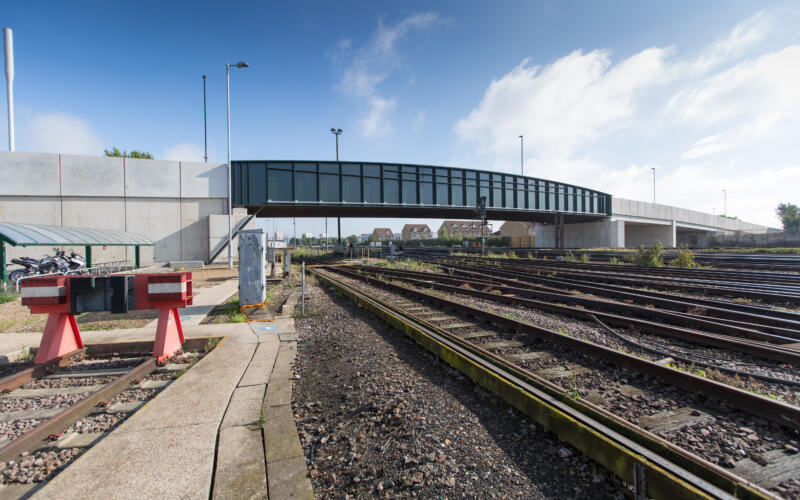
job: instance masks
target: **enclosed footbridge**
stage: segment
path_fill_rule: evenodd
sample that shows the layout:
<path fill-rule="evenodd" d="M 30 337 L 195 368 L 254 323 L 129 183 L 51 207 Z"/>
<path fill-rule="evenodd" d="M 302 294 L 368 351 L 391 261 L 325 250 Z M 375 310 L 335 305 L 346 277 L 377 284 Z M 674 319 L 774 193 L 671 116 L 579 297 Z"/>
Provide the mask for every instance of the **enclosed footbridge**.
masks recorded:
<path fill-rule="evenodd" d="M 551 223 L 571 223 L 596 221 L 611 216 L 611 195 L 583 187 L 538 178 L 493 172 L 436 166 L 386 163 L 295 161 L 232 161 L 232 203 L 262 217 L 372 217 L 475 218 L 480 198 L 486 198 L 487 218 L 497 220 L 514 220 Z"/>

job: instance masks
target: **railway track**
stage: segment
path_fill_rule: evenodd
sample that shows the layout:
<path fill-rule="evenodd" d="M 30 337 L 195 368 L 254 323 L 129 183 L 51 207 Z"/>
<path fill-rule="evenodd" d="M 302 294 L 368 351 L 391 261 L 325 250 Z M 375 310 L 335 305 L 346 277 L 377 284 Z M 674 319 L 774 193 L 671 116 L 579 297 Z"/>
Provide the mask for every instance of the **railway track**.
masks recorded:
<path fill-rule="evenodd" d="M 732 272 L 709 274 L 701 270 L 693 270 L 658 268 L 645 268 L 623 265 L 601 265 L 569 263 L 541 260 L 469 257 L 435 257 L 418 255 L 414 258 L 445 264 L 467 265 L 473 267 L 492 268 L 506 272 L 575 280 L 587 283 L 609 284 L 669 291 L 679 290 L 683 293 L 688 293 L 723 297 L 755 299 L 773 304 L 787 304 L 797 307 L 800 303 L 800 276 L 788 274 L 762 273 L 758 276 Z"/>
<path fill-rule="evenodd" d="M 750 499 L 771 494 L 790 495 L 800 493 L 797 471 L 800 457 L 795 454 L 800 423 L 800 408 L 760 396 L 582 339 L 582 334 L 544 328 L 524 318 L 514 317 L 518 307 L 494 311 L 485 298 L 467 294 L 457 301 L 457 290 L 425 289 L 430 283 L 416 283 L 398 274 L 370 275 L 362 268 L 328 267 L 314 271 L 326 282 L 337 287 L 405 331 L 420 330 L 428 333 L 416 339 L 439 354 L 447 342 L 475 357 L 474 361 L 493 374 L 485 385 L 497 390 L 497 376 L 526 393 L 512 378 L 534 386 L 584 416 L 589 416 L 655 455 L 645 458 L 631 447 L 602 454 L 586 443 L 586 433 L 565 431 L 556 423 L 514 396 L 508 400 L 627 481 L 637 483 L 631 460 L 671 485 L 670 494 L 702 491 L 710 497 L 736 496 Z M 458 358 L 447 361 L 481 383 L 472 371 L 474 366 Z M 733 448 L 724 439 L 744 427 L 750 430 Z M 614 464 L 622 456 L 629 457 L 624 468 Z M 657 472 L 649 468 L 655 461 L 664 466 Z M 647 494 L 663 497 L 664 490 L 655 489 Z M 444 344 L 430 341 L 428 335 L 438 336 Z M 677 483 L 664 477 L 682 477 Z"/>
<path fill-rule="evenodd" d="M 742 269 L 796 273 L 800 272 L 800 254 L 750 253 L 728 252 L 704 252 L 700 250 L 694 250 L 694 259 L 699 264 L 718 269 Z M 608 263 L 613 259 L 624 260 L 632 257 L 632 252 L 627 252 L 608 250 L 583 250 L 579 249 L 561 250 L 538 248 L 487 248 L 488 253 L 505 253 L 514 252 L 519 255 L 529 255 L 533 258 L 540 259 L 551 259 L 562 258 L 571 255 L 578 257 L 586 255 L 590 262 L 599 263 L 603 262 Z M 453 250 L 449 248 L 428 248 L 424 249 L 408 248 L 405 253 L 412 254 L 431 254 L 448 255 Z M 674 252 L 667 250 L 664 253 L 665 262 L 669 263 L 676 257 Z M 457 250 L 460 252 L 480 254 L 480 249 L 465 248 Z"/>
<path fill-rule="evenodd" d="M 120 344 L 89 346 L 69 354 L 45 366 L 35 366 L 18 371 L 0 379 L 0 497 L 21 497 L 53 477 L 84 451 L 93 445 L 152 398 L 202 355 L 190 352 L 173 357 L 165 366 L 158 366 L 151 356 L 118 357 L 107 353 L 120 350 Z M 136 343 L 122 346 L 122 350 L 138 351 Z M 189 347 L 204 348 L 195 341 Z"/>

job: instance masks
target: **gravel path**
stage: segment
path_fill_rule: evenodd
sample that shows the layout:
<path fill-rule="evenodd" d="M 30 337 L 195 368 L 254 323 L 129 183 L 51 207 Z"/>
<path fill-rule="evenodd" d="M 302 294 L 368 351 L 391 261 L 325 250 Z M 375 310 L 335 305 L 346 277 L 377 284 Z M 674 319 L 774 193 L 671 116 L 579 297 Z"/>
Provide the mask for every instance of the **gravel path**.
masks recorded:
<path fill-rule="evenodd" d="M 375 497 L 470 498 L 619 498 L 627 487 L 595 464 L 526 420 L 524 416 L 443 364 L 436 363 L 432 356 L 400 333 L 330 291 L 311 286 L 307 317 L 297 319 L 299 338 L 296 370 L 300 376 L 292 396 L 298 427 L 317 498 Z"/>

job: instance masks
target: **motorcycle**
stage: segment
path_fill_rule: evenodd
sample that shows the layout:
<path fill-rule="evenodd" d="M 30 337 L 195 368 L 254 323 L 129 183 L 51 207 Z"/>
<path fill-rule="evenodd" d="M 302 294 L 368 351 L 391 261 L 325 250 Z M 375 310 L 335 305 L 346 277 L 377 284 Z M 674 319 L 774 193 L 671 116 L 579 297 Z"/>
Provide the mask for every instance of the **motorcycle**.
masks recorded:
<path fill-rule="evenodd" d="M 24 267 L 21 269 L 16 269 L 7 274 L 10 281 L 15 284 L 23 277 L 32 276 L 40 274 L 39 265 L 39 261 L 29 257 L 23 257 L 19 258 L 12 258 L 10 262 Z"/>
<path fill-rule="evenodd" d="M 56 257 L 60 259 L 68 268 L 69 272 L 79 274 L 84 274 L 88 272 L 86 268 L 86 261 L 81 255 L 74 252 L 71 252 L 69 257 L 65 256 L 65 251 L 61 250 L 56 253 Z"/>

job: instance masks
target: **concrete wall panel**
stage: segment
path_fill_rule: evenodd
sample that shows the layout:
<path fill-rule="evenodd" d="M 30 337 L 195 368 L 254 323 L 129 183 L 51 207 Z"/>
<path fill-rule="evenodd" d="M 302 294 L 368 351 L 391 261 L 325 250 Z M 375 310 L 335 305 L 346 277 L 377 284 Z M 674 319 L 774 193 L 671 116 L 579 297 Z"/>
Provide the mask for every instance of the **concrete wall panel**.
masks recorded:
<path fill-rule="evenodd" d="M 62 196 L 85 196 L 120 197 L 124 196 L 123 167 L 123 158 L 102 157 L 75 155 L 62 155 L 61 162 Z"/>
<path fill-rule="evenodd" d="M 227 200 L 227 169 L 226 164 L 191 162 L 180 162 L 181 174 L 181 196 L 185 198 L 223 198 Z"/>
<path fill-rule="evenodd" d="M 180 164 L 176 161 L 168 161 L 137 159 L 125 159 L 125 179 L 126 197 L 180 198 Z"/>
<path fill-rule="evenodd" d="M 164 199 L 129 199 L 127 206 L 127 230 L 146 235 L 156 243 L 152 250 L 152 259 L 158 262 L 181 259 L 181 245 L 180 202 L 175 199 L 162 198 Z M 142 247 L 142 260 L 145 261 L 145 248 Z"/>
<path fill-rule="evenodd" d="M 651 246 L 659 241 L 666 247 L 676 247 L 676 229 L 673 224 L 665 225 L 631 224 L 626 222 L 625 227 L 625 247 Z"/>
<path fill-rule="evenodd" d="M 226 211 L 226 201 L 221 199 L 199 199 L 183 199 L 181 203 L 181 210 L 183 233 L 181 255 L 181 260 L 207 260 L 209 255 L 208 215 L 219 214 Z"/>
<path fill-rule="evenodd" d="M 38 197 L 0 196 L 0 222 L 7 222 L 52 225 L 61 226 L 61 202 L 58 196 Z"/>
<path fill-rule="evenodd" d="M 123 200 L 119 198 L 72 197 L 63 199 L 63 226 L 94 228 L 99 229 L 125 230 L 125 205 Z M 125 247 L 92 247 L 92 257 L 94 263 L 125 259 Z M 81 247 L 77 247 L 75 251 L 83 255 L 85 250 Z"/>
<path fill-rule="evenodd" d="M 60 196 L 59 175 L 59 154 L 7 152 L 3 150 L 0 154 L 0 177 L 3 181 L 0 185 L 0 195 L 7 195 L 18 196 L 23 194 L 27 196 Z"/>

